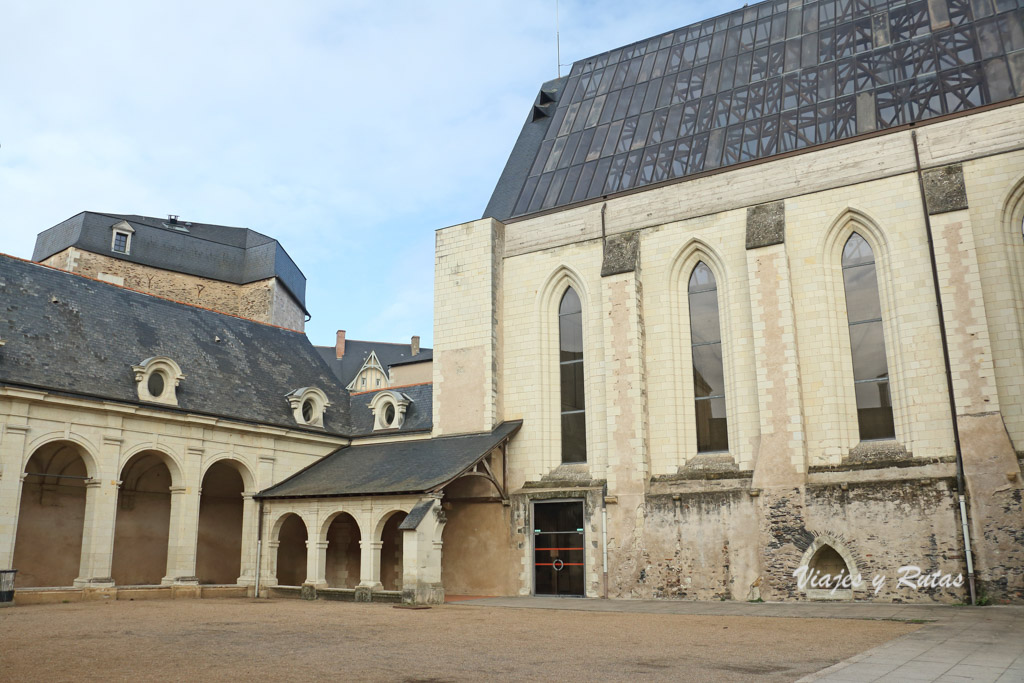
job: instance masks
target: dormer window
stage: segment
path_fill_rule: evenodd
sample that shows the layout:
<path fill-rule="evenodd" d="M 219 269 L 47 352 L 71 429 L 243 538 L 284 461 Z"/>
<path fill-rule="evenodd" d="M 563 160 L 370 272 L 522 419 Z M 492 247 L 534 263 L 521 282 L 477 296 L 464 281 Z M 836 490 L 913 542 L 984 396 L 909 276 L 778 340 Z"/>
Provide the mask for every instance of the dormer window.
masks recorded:
<path fill-rule="evenodd" d="M 395 391 L 383 391 L 374 396 L 369 406 L 374 416 L 374 430 L 400 429 L 403 425 L 407 408 L 411 401 L 406 395 Z"/>
<path fill-rule="evenodd" d="M 315 387 L 304 387 L 289 393 L 286 398 L 292 410 L 295 421 L 300 425 L 318 427 L 323 428 L 323 419 L 326 408 L 331 405 L 323 391 Z"/>
<path fill-rule="evenodd" d="M 111 226 L 112 232 L 111 252 L 126 254 L 130 254 L 131 242 L 131 238 L 135 231 L 127 221 L 121 221 Z"/>
<path fill-rule="evenodd" d="M 176 362 L 166 356 L 146 358 L 141 364 L 132 366 L 136 382 L 139 399 L 143 401 L 174 406 L 178 405 L 176 390 L 181 380 L 185 378 Z"/>

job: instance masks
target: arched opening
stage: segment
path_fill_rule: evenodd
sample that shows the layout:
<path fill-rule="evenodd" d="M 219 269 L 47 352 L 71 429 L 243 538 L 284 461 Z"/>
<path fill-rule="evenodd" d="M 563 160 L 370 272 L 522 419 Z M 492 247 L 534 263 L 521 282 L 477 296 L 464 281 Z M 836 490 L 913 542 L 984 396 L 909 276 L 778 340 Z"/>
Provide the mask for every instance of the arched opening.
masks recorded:
<path fill-rule="evenodd" d="M 403 582 L 403 532 L 397 528 L 406 517 L 406 512 L 395 512 L 387 520 L 381 533 L 381 542 L 380 579 L 383 590 L 401 590 Z"/>
<path fill-rule="evenodd" d="M 164 461 L 164 455 L 154 451 L 145 451 L 133 456 L 121 470 L 115 526 L 111 576 L 117 585 L 158 585 L 166 574 L 171 506 L 171 473 Z"/>
<path fill-rule="evenodd" d="M 14 568 L 18 569 L 17 582 L 18 587 L 70 586 L 79 573 L 87 491 L 86 487 L 87 469 L 78 447 L 73 443 L 61 441 L 48 444 L 38 449 L 29 459 L 25 469 L 25 478 L 22 490 L 14 554 Z"/>
<path fill-rule="evenodd" d="M 244 481 L 237 468 L 228 461 L 219 461 L 210 466 L 203 479 L 200 500 L 196 568 L 196 574 L 202 584 L 235 584 L 240 574 L 242 537 Z"/>
<path fill-rule="evenodd" d="M 517 576 L 512 576 L 512 572 L 518 564 L 512 550 L 514 546 L 509 536 L 511 526 L 511 508 L 501 504 L 501 499 L 492 483 L 480 477 L 463 477 L 449 484 L 445 489 L 442 505 L 447 520 L 442 533 L 441 579 L 446 596 L 498 596 L 515 594 Z"/>
<path fill-rule="evenodd" d="M 279 585 L 290 586 L 301 586 L 307 579 L 307 549 L 306 544 L 308 537 L 306 526 L 301 517 L 295 514 L 289 514 L 281 525 L 278 537 L 279 543 L 277 554 L 277 579 Z"/>
<path fill-rule="evenodd" d="M 328 544 L 326 552 L 325 577 L 329 588 L 355 588 L 360 580 L 360 544 L 361 534 L 356 520 L 348 513 L 339 513 L 331 522 L 327 530 L 326 537 Z"/>
<path fill-rule="evenodd" d="M 716 279 L 710 268 L 701 260 L 692 272 L 688 285 L 689 310 L 698 452 L 723 452 L 728 450 L 728 439 L 725 380 L 717 285 Z"/>
<path fill-rule="evenodd" d="M 559 306 L 559 358 L 561 389 L 561 457 L 563 463 L 587 462 L 586 429 L 582 306 L 579 296 L 572 287 L 567 287 Z"/>
<path fill-rule="evenodd" d="M 833 578 L 832 586 L 837 577 L 844 577 L 849 575 L 849 569 L 840 554 L 831 545 L 823 545 L 814 555 L 809 563 L 809 568 L 814 575 L 822 577 L 828 576 Z"/>

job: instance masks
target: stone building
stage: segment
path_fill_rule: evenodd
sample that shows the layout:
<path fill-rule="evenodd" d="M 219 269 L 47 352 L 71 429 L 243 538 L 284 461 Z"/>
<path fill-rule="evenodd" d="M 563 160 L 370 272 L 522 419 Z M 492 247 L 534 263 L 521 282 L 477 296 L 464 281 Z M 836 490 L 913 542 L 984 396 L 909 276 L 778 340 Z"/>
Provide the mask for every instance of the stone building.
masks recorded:
<path fill-rule="evenodd" d="M 334 347 L 315 347 L 266 305 L 285 293 L 302 306 L 287 272 L 264 268 L 256 281 L 177 269 L 186 276 L 263 288 L 263 308 L 203 310 L 184 294 L 165 299 L 19 260 L 0 259 L 0 568 L 25 563 L 37 583 L 132 594 L 132 585 L 159 583 L 181 592 L 260 589 L 260 594 L 437 602 L 447 595 L 541 594 L 678 599 L 842 599 L 956 602 L 976 593 L 998 601 L 1024 599 L 1024 398 L 1024 8 L 1009 0 L 828 1 L 770 0 L 577 62 L 566 77 L 543 84 L 482 218 L 436 232 L 434 350 L 337 340 Z M 107 255 L 81 274 L 149 291 L 103 249 L 141 250 L 140 225 L 162 239 L 177 228 L 130 216 L 105 216 L 86 234 L 84 214 L 35 256 L 64 269 Z M 800 573 L 862 575 L 864 584 L 827 587 L 799 582 Z M 902 566 L 949 579 L 916 589 L 897 583 Z M 141 263 L 174 272 L 175 263 Z"/>

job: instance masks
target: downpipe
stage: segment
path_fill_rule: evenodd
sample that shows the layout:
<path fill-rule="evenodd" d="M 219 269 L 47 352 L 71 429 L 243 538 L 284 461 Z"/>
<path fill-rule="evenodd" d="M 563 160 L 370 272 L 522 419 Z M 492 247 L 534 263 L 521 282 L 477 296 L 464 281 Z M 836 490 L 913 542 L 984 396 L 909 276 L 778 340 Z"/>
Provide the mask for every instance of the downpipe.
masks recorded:
<path fill-rule="evenodd" d="M 962 528 L 964 550 L 968 573 L 968 580 L 971 605 L 977 605 L 975 578 L 965 495 L 965 479 L 961 443 L 957 419 L 957 410 L 952 377 L 947 335 L 931 224 L 926 199 L 916 131 L 912 129 L 911 134 L 913 143 L 916 171 L 925 224 L 938 317 L 942 350 L 952 422 L 955 450 L 957 487 L 959 508 Z"/>
<path fill-rule="evenodd" d="M 261 558 L 263 527 L 263 508 L 264 502 L 262 498 L 258 502 L 258 526 L 256 550 L 255 585 L 255 593 L 254 597 L 258 599 L 260 596 Z"/>

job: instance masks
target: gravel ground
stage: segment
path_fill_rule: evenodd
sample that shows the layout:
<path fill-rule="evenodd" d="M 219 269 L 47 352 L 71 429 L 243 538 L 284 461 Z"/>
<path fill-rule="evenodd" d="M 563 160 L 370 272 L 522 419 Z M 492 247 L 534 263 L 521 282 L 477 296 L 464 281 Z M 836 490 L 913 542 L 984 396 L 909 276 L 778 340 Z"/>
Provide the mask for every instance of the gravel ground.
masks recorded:
<path fill-rule="evenodd" d="M 389 605 L 281 600 L 200 600 L 76 603 L 0 609 L 0 681 L 133 680 L 308 680 L 319 679 L 391 681 L 494 680 L 656 680 L 728 681 L 745 680 L 791 681 L 918 628 L 904 623 L 856 620 L 702 616 L 509 609 L 453 604 L 425 610 L 396 609 Z"/>

